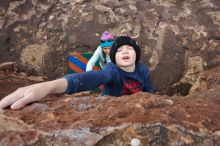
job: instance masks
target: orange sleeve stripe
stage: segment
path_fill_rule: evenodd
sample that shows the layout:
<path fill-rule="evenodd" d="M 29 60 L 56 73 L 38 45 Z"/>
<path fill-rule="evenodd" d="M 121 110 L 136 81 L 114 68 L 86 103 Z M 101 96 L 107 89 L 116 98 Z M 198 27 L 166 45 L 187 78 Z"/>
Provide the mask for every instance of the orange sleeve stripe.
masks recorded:
<path fill-rule="evenodd" d="M 77 59 L 81 61 L 82 63 L 87 64 L 88 60 L 88 59 L 79 54 L 75 53 L 71 55 L 78 58 Z"/>
<path fill-rule="evenodd" d="M 88 63 L 88 59 L 81 55 L 77 53 L 72 53 L 72 56 L 77 57 L 77 59 L 81 61 L 82 63 L 87 64 Z M 96 70 L 100 70 L 100 68 L 96 66 L 94 66 L 93 69 Z"/>
<path fill-rule="evenodd" d="M 81 73 L 85 71 L 73 64 L 74 63 L 69 62 L 69 67 L 74 71 L 78 73 Z"/>

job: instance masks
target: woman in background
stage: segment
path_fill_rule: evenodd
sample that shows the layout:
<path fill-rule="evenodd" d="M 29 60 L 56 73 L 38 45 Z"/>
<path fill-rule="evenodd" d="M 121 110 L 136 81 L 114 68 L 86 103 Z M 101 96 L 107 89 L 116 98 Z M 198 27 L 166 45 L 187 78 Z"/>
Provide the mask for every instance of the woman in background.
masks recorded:
<path fill-rule="evenodd" d="M 106 63 L 111 62 L 110 57 L 110 50 L 114 42 L 114 38 L 113 35 L 108 32 L 109 31 L 105 31 L 102 33 L 101 40 L 101 41 L 98 47 L 94 53 L 93 55 L 88 62 L 86 67 L 86 71 L 91 71 L 95 65 L 98 60 L 99 62 L 99 64 L 102 69 L 106 64 Z"/>

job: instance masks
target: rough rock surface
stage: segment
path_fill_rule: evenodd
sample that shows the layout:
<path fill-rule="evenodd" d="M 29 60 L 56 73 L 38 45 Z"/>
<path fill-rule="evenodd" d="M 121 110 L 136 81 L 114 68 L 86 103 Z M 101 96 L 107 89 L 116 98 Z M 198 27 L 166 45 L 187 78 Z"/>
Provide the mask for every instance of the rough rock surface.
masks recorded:
<path fill-rule="evenodd" d="M 57 78 L 67 72 L 67 55 L 72 51 L 83 52 L 93 52 L 96 48 L 99 42 L 100 35 L 105 29 L 111 32 L 116 36 L 124 34 L 129 34 L 138 41 L 142 49 L 142 57 L 141 61 L 149 66 L 152 72 L 152 77 L 154 84 L 156 90 L 163 94 L 171 95 L 175 94 L 174 90 L 180 86 L 186 87 L 184 92 L 178 94 L 187 95 L 190 87 L 194 85 L 199 78 L 201 72 L 220 65 L 220 38 L 220 0 L 195 0 L 191 1 L 173 0 L 117 0 L 113 1 L 109 0 L 94 0 L 90 1 L 82 0 L 31 0 L 0 0 L 0 63 L 12 61 L 15 61 L 21 71 L 25 71 L 30 75 L 40 75 L 52 79 Z"/>
<path fill-rule="evenodd" d="M 172 96 L 172 97 L 157 95 L 153 95 L 146 93 L 138 93 L 130 96 L 114 97 L 106 96 L 101 98 L 98 93 L 85 92 L 69 95 L 52 95 L 39 102 L 32 103 L 20 110 L 15 110 L 5 109 L 0 112 L 0 145 L 5 146 L 43 145 L 48 146 L 56 145 L 87 146 L 129 146 L 132 139 L 135 138 L 139 139 L 141 143 L 140 146 L 176 146 L 195 145 L 216 146 L 220 145 L 220 91 L 220 73 L 218 68 L 203 73 L 206 78 L 203 83 L 203 89 L 197 89 L 193 94 L 184 97 L 180 96 Z M 41 78 L 31 77 L 28 78 L 25 74 L 5 74 L 1 71 L 0 86 L 0 98 L 6 95 L 19 87 L 41 81 Z"/>
<path fill-rule="evenodd" d="M 96 93 L 86 92 L 70 95 L 52 95 L 39 102 L 33 103 L 20 110 L 5 109 L 0 111 L 0 146 L 22 146 L 26 145 L 49 146 L 94 146 L 129 146 L 133 138 L 140 139 L 140 146 L 201 146 L 220 146 L 220 140 L 220 54 L 220 0 L 195 0 L 191 1 L 173 0 L 87 0 L 0 0 L 0 99 L 19 87 L 42 81 L 46 78 L 54 79 L 67 73 L 67 56 L 71 51 L 82 52 L 93 52 L 97 47 L 101 33 L 105 30 L 112 32 L 115 36 L 128 34 L 137 40 L 142 50 L 141 62 L 149 66 L 151 70 L 153 83 L 158 94 L 153 95 L 145 93 L 139 93 L 131 96 L 113 97 L 101 97 Z M 172 95 L 171 97 L 160 94 Z M 11 70 L 17 71 L 11 74 Z M 36 77 L 31 75 L 41 75 Z"/>

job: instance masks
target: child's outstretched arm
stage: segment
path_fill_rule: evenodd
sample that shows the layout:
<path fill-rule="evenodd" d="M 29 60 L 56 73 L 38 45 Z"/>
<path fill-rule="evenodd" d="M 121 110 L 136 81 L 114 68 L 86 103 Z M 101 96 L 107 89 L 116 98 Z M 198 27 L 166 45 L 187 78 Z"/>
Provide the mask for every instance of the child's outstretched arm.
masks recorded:
<path fill-rule="evenodd" d="M 32 102 L 41 100 L 42 99 L 46 96 L 50 94 L 59 93 L 64 93 L 68 85 L 67 80 L 64 78 L 63 78 L 55 80 L 41 83 L 39 83 L 35 84 L 24 87 L 18 89 L 14 92 L 3 98 L 0 102 L 0 109 L 7 108 L 5 107 L 11 106 L 11 109 L 18 109 L 23 107 L 28 104 Z"/>
<path fill-rule="evenodd" d="M 105 84 L 109 82 L 114 78 L 112 78 L 113 72 L 112 74 L 111 67 L 105 67 L 107 68 L 99 71 L 92 71 L 75 74 L 71 74 L 67 75 L 62 78 L 55 80 L 41 83 L 35 84 L 17 89 L 16 91 L 3 98 L 0 102 L 0 109 L 5 108 L 9 106 L 13 109 L 19 109 L 32 102 L 41 100 L 42 99 L 46 96 L 50 94 L 60 93 L 64 93 L 71 94 L 83 91 L 87 91 L 95 88 L 102 84 Z"/>

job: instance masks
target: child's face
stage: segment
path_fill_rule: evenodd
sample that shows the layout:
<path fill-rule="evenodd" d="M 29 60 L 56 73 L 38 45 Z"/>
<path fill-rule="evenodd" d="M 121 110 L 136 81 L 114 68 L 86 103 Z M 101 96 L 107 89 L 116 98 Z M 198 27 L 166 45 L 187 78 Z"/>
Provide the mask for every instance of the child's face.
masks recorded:
<path fill-rule="evenodd" d="M 120 47 L 117 50 L 115 57 L 116 64 L 120 67 L 135 67 L 136 55 L 136 53 L 133 47 L 128 45 L 124 45 Z"/>
<path fill-rule="evenodd" d="M 105 47 L 104 46 L 103 51 L 106 55 L 110 55 L 110 51 L 111 47 Z"/>

